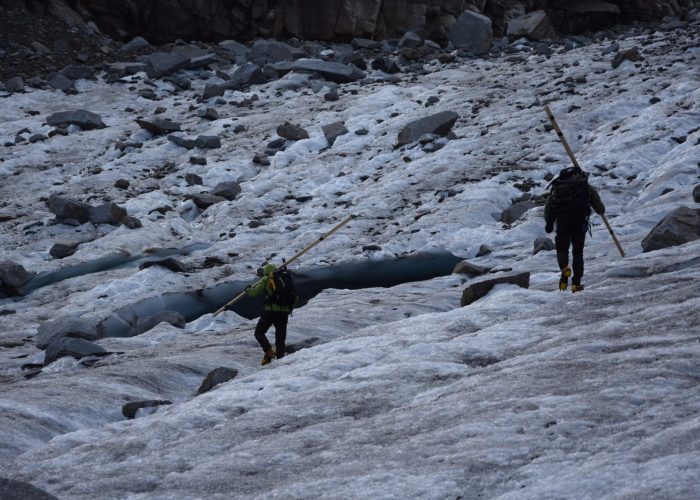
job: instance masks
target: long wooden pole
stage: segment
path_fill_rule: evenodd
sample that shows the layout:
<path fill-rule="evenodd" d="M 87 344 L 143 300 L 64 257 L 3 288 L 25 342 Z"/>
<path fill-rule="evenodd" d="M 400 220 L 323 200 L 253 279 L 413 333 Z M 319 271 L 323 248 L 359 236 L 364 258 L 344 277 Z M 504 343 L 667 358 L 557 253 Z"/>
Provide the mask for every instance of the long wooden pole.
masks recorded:
<path fill-rule="evenodd" d="M 356 216 L 351 215 L 316 240 L 300 251 L 282 265 L 287 266 L 299 258 L 315 246 L 326 239 L 342 227 L 351 221 Z M 246 292 L 244 290 L 230 301 L 220 308 L 214 313 L 214 318 L 216 316 L 245 296 Z M 263 278 L 262 278 L 252 285 L 253 287 L 259 284 Z"/>
<path fill-rule="evenodd" d="M 553 114 L 548 106 L 543 106 L 552 124 L 553 128 L 557 134 L 560 141 L 567 152 L 575 167 L 580 167 L 559 126 Z M 600 213 L 602 219 L 606 226 L 618 250 L 622 257 L 626 257 L 624 251 L 619 241 L 613 231 L 605 215 Z"/>

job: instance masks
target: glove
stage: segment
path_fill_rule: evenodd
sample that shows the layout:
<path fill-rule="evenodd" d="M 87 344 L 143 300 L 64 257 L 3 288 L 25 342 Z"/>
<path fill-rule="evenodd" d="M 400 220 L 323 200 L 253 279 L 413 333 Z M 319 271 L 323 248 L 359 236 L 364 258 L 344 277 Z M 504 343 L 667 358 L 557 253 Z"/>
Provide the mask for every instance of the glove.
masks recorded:
<path fill-rule="evenodd" d="M 550 233 L 553 231 L 554 227 L 553 223 L 547 223 L 545 227 L 545 231 L 546 233 Z"/>

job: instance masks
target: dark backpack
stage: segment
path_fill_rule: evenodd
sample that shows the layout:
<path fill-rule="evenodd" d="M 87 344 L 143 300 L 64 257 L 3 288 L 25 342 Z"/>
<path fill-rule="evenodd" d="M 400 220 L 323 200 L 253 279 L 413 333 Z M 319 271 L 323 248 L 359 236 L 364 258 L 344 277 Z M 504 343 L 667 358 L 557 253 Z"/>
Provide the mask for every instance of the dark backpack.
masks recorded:
<path fill-rule="evenodd" d="M 585 217 L 590 216 L 589 189 L 587 174 L 577 167 L 570 167 L 561 170 L 558 177 L 553 180 L 551 192 L 553 207 L 557 214 L 580 214 Z"/>
<path fill-rule="evenodd" d="M 295 307 L 297 300 L 297 295 L 294 282 L 290 272 L 285 267 L 274 271 L 269 277 L 270 280 L 267 287 L 268 291 L 267 297 L 268 303 L 291 308 Z"/>

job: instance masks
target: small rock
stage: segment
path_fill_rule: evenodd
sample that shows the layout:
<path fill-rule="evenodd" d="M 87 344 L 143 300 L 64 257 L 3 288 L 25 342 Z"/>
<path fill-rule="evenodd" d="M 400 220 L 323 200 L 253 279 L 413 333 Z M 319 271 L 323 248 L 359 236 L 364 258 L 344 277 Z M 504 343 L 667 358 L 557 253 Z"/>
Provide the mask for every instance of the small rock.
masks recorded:
<path fill-rule="evenodd" d="M 221 148 L 222 145 L 221 140 L 218 136 L 206 136 L 202 135 L 197 137 L 195 141 L 196 147 L 202 149 L 214 149 Z"/>
<path fill-rule="evenodd" d="M 197 391 L 197 395 L 205 393 L 213 389 L 215 386 L 228 381 L 234 378 L 238 375 L 238 370 L 234 368 L 219 367 L 209 372 Z"/>
<path fill-rule="evenodd" d="M 285 123 L 277 127 L 276 131 L 279 136 L 284 138 L 290 140 L 296 141 L 309 138 L 308 132 L 304 129 L 289 122 L 285 122 Z"/>
<path fill-rule="evenodd" d="M 59 259 L 64 258 L 68 256 L 73 255 L 77 249 L 79 242 L 59 242 L 54 244 L 51 248 L 49 252 L 52 257 Z"/>
<path fill-rule="evenodd" d="M 207 165 L 207 161 L 205 157 L 193 156 L 189 158 L 189 160 L 191 164 L 200 165 Z"/>
<path fill-rule="evenodd" d="M 118 179 L 113 186 L 119 189 L 128 189 L 130 185 L 130 184 L 129 180 L 125 179 Z"/>

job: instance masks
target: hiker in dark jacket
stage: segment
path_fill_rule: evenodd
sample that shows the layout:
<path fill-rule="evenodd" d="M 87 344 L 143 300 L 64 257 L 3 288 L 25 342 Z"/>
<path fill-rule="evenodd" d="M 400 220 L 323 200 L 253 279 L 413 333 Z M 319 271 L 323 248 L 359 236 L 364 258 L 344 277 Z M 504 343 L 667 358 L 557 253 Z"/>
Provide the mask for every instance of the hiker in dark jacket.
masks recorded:
<path fill-rule="evenodd" d="M 584 271 L 583 251 L 586 233 L 589 227 L 588 222 L 592 207 L 595 212 L 601 215 L 605 213 L 605 208 L 597 192 L 588 182 L 588 174 L 584 172 L 578 167 L 570 167 L 562 170 L 557 178 L 552 181 L 552 188 L 546 200 L 544 213 L 546 226 L 545 232 L 552 233 L 556 221 L 556 231 L 555 242 L 558 263 L 561 273 L 559 287 L 563 292 L 568 286 L 568 279 L 572 274 L 573 267 L 572 292 L 584 290 L 581 281 Z M 569 246 L 572 246 L 572 267 L 569 266 Z"/>
<path fill-rule="evenodd" d="M 278 304 L 273 301 L 274 281 L 272 277 L 277 268 L 274 264 L 267 264 L 262 269 L 263 277 L 255 286 L 246 288 L 246 293 L 252 297 L 259 297 L 264 294 L 265 298 L 264 312 L 259 319 L 255 329 L 255 337 L 264 351 L 264 356 L 261 362 L 262 365 L 267 365 L 275 358 L 282 358 L 285 354 L 285 345 L 287 329 L 288 317 L 294 306 L 299 301 L 296 297 L 292 306 Z M 273 349 L 265 334 L 273 324 L 275 328 L 275 348 Z"/>

